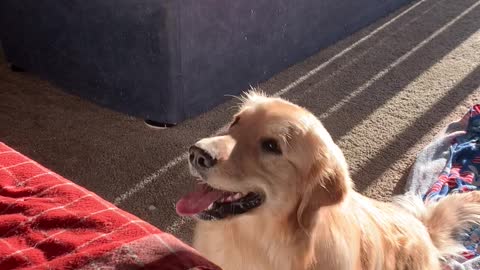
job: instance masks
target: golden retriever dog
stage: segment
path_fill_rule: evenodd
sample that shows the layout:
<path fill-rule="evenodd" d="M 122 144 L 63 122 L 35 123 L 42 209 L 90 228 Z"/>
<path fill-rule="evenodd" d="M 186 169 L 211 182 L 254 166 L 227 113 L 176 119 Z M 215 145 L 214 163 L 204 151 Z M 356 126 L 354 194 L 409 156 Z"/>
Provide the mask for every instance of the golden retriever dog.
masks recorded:
<path fill-rule="evenodd" d="M 190 148 L 189 164 L 192 174 L 198 178 L 196 190 L 184 196 L 177 203 L 176 208 L 178 215 L 195 217 L 198 221 L 194 238 L 194 247 L 209 259 L 226 270 L 289 270 L 318 269 L 333 270 L 368 269 L 387 270 L 391 269 L 430 270 L 441 269 L 442 260 L 461 251 L 460 245 L 454 240 L 454 236 L 471 223 L 480 221 L 480 194 L 476 192 L 448 196 L 439 202 L 426 205 L 420 199 L 413 196 L 401 199 L 401 203 L 386 203 L 367 198 L 358 193 L 354 189 L 343 154 L 317 118 L 307 110 L 280 98 L 270 97 L 251 91 L 246 96 L 230 127 L 221 135 L 200 140 Z"/>

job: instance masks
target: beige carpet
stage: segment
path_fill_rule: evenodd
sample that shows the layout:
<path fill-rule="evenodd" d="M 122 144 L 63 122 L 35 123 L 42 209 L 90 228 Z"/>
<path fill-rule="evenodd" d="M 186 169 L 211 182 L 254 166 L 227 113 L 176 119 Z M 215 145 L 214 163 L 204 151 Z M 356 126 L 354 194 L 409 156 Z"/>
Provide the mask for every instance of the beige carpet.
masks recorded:
<path fill-rule="evenodd" d="M 468 0 L 426 0 L 415 2 L 348 38 L 275 76 L 259 86 L 269 93 L 277 93 L 308 108 L 321 118 L 346 155 L 358 190 L 370 196 L 384 200 L 403 190 L 403 179 L 416 154 L 442 126 L 462 115 L 472 103 L 480 101 L 480 1 Z M 22 152 L 48 167 L 159 227 L 188 241 L 191 236 L 191 221 L 177 218 L 174 211 L 174 201 L 192 185 L 182 155 L 189 145 L 199 138 L 209 135 L 226 123 L 233 112 L 233 101 L 222 105 L 205 114 L 182 123 L 177 127 L 165 130 L 149 129 L 141 120 L 99 107 L 79 98 L 64 93 L 54 86 L 27 73 L 13 73 L 3 63 L 0 67 L 0 140 Z"/>

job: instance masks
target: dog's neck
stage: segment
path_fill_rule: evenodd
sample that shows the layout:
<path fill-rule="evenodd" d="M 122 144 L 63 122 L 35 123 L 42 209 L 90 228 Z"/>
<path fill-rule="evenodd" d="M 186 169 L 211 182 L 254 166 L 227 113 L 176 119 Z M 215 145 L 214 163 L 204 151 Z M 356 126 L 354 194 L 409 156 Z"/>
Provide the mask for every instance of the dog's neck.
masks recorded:
<path fill-rule="evenodd" d="M 245 214 L 236 218 L 211 222 L 209 221 L 200 221 L 197 225 L 197 232 L 201 232 L 202 235 L 195 234 L 194 246 L 211 260 L 219 264 L 220 266 L 229 265 L 229 269 L 275 269 L 279 270 L 288 269 L 306 269 L 307 263 L 305 254 L 309 251 L 309 242 L 304 240 L 308 237 L 303 231 L 295 230 L 294 226 L 299 226 L 294 217 L 279 216 L 274 211 L 259 209 L 255 214 Z M 285 262 L 289 262 L 289 265 L 278 265 L 279 262 Z M 238 265 L 238 268 L 231 268 L 232 265 Z M 246 260 L 244 258 L 255 258 Z"/>
<path fill-rule="evenodd" d="M 310 259 L 309 264 L 327 266 L 319 269 L 384 269 L 386 264 L 394 263 L 396 238 L 405 236 L 400 228 L 407 226 L 408 221 L 397 218 L 398 211 L 403 211 L 395 205 L 374 200 L 364 196 L 351 189 L 340 204 L 321 208 L 317 214 L 315 227 L 311 231 L 316 236 L 309 239 L 316 242 L 310 242 L 314 248 L 314 255 Z M 382 261 L 388 257 L 392 258 L 391 262 Z M 419 222 L 412 217 L 411 221 Z M 414 227 L 416 222 L 409 225 Z M 349 254 L 344 253 L 349 250 Z M 404 217 L 406 215 L 398 215 Z"/>
<path fill-rule="evenodd" d="M 276 261 L 286 261 L 275 259 L 281 257 L 290 257 L 292 265 L 285 269 L 317 269 L 319 265 L 324 269 L 362 269 L 362 265 L 371 263 L 365 261 L 369 255 L 373 261 L 373 254 L 365 254 L 368 249 L 365 245 L 372 245 L 376 242 L 380 243 L 378 231 L 371 231 L 363 229 L 376 226 L 375 213 L 378 209 L 372 200 L 356 192 L 352 189 L 349 189 L 343 200 L 336 204 L 320 208 L 310 228 L 303 228 L 293 214 L 288 218 L 271 215 L 260 219 L 252 217 L 250 221 L 253 228 L 269 228 L 269 231 L 265 231 L 262 239 L 251 238 L 250 246 L 254 243 L 260 248 L 259 252 L 265 252 L 268 256 L 275 269 L 282 269 L 283 265 L 275 265 Z M 278 254 L 269 253 L 273 242 L 277 245 Z M 241 232 L 237 243 L 242 243 Z M 353 253 L 345 254 L 346 249 Z M 253 234 L 252 237 L 258 237 L 258 234 Z M 291 247 L 296 247 L 293 251 Z"/>
<path fill-rule="evenodd" d="M 349 189 L 349 192 L 343 201 L 337 204 L 321 208 L 315 216 L 316 222 L 312 223 L 312 228 L 301 228 L 294 214 L 287 216 L 280 216 L 271 211 L 263 211 L 254 215 L 247 215 L 229 220 L 213 222 L 200 222 L 203 243 L 197 242 L 195 246 L 209 255 L 216 254 L 214 258 L 209 258 L 222 265 L 222 260 L 239 260 L 239 269 L 250 269 L 248 265 L 258 269 L 362 269 L 363 265 L 370 264 L 375 261 L 374 254 L 365 254 L 380 242 L 378 231 L 371 231 L 363 229 L 377 226 L 372 215 L 376 210 L 373 201 Z M 255 258 L 256 261 L 246 261 L 242 258 Z M 291 265 L 277 265 L 288 261 Z M 218 247 L 228 247 L 229 249 L 219 250 Z M 344 254 L 347 249 L 351 254 Z M 265 268 L 258 268 L 259 264 Z M 364 245 L 373 245 L 368 248 Z M 228 246 L 223 242 L 229 242 Z"/>
<path fill-rule="evenodd" d="M 343 201 L 338 204 L 321 208 L 318 212 L 316 218 L 316 223 L 310 232 L 312 236 L 309 240 L 311 251 L 310 258 L 307 259 L 310 265 L 322 265 L 329 266 L 324 269 L 361 269 L 361 261 L 362 239 L 370 237 L 363 235 L 362 227 L 364 219 L 360 217 L 364 214 L 362 209 L 358 207 L 357 201 L 363 199 L 361 195 L 350 189 L 348 194 Z M 351 254 L 344 254 L 346 250 L 351 251 Z"/>

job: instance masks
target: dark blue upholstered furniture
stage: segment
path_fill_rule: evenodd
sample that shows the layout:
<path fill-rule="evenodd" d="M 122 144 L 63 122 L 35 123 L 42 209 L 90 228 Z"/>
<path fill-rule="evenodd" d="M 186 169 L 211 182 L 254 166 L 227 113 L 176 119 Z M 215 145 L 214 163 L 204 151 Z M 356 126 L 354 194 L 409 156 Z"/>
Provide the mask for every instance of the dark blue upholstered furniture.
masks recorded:
<path fill-rule="evenodd" d="M 396 9 L 411 0 L 180 0 L 54 0 L 50 1 L 32 0 L 0 0 L 0 38 L 8 61 L 62 86 L 65 90 L 116 110 L 141 117 L 168 123 L 176 123 L 205 111 L 225 100 L 225 94 L 236 94 L 318 51 Z"/>

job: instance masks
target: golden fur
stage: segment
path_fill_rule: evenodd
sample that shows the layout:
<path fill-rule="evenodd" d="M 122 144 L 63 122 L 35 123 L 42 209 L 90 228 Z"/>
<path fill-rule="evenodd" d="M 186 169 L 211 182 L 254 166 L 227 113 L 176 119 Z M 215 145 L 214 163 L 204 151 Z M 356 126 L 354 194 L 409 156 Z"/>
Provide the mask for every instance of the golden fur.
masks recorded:
<path fill-rule="evenodd" d="M 226 270 L 283 270 L 323 269 L 330 270 L 370 269 L 387 270 L 391 269 L 430 270 L 439 269 L 443 256 L 455 254 L 461 249 L 451 236 L 470 223 L 479 221 L 480 207 L 480 196 L 478 192 L 450 196 L 439 203 L 425 207 L 422 201 L 412 196 L 398 199 L 398 203 L 386 203 L 373 200 L 363 196 L 354 190 L 343 154 L 333 141 L 318 119 L 305 109 L 279 98 L 272 98 L 251 91 L 247 96 L 234 120 L 235 124 L 222 135 L 201 140 L 195 144 L 214 152 L 219 159 L 219 163 L 205 180 L 214 188 L 239 192 L 256 191 L 265 195 L 265 202 L 259 208 L 231 218 L 215 221 L 199 221 L 195 230 L 194 245 L 203 255 Z M 278 141 L 283 155 L 277 156 L 262 153 L 258 140 L 265 137 L 274 138 Z"/>

